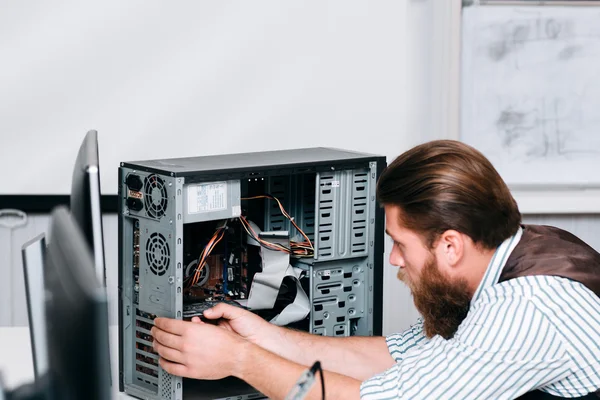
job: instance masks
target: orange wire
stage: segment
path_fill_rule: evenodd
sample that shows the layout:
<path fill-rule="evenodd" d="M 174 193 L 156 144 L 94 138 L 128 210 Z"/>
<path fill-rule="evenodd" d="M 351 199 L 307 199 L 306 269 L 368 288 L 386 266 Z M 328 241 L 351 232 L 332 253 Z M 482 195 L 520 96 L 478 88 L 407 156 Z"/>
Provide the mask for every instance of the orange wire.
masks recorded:
<path fill-rule="evenodd" d="M 215 246 L 221 241 L 224 236 L 224 230 L 219 230 L 221 231 L 216 232 L 212 239 L 206 247 L 205 250 L 207 250 L 201 259 L 194 275 L 194 278 L 192 286 L 196 285 L 199 281 L 201 272 L 204 267 L 206 260 L 212 251 Z"/>
<path fill-rule="evenodd" d="M 256 196 L 241 198 L 241 200 L 248 200 L 264 198 L 276 201 L 281 212 L 307 241 L 299 242 L 290 241 L 290 249 L 278 243 L 272 243 L 262 239 L 257 234 L 244 216 L 239 217 L 246 232 L 257 241 L 266 247 L 275 250 L 282 251 L 299 256 L 311 256 L 310 252 L 314 253 L 314 247 L 310 239 L 295 222 L 293 218 L 289 215 L 278 198 L 270 195 L 260 195 Z M 186 280 L 191 282 L 190 286 L 194 286 L 199 282 L 201 273 L 208 257 L 214 248 L 224 237 L 224 229 L 217 230 L 203 250 L 199 258 L 199 262 L 193 275 L 189 276 Z"/>
<path fill-rule="evenodd" d="M 191 277 L 191 284 L 188 286 L 192 287 L 196 285 L 199 281 L 201 272 L 203 269 L 207 258 L 210 254 L 215 246 L 221 241 L 224 236 L 224 231 L 221 227 L 221 229 L 217 230 L 213 236 L 203 250 L 199 258 L 199 261 L 194 274 L 188 277 L 188 281 Z"/>
<path fill-rule="evenodd" d="M 271 199 L 276 201 L 283 215 L 290 220 L 291 224 L 295 227 L 306 240 L 310 248 L 314 253 L 314 247 L 311 241 L 305 233 L 298 226 L 293 219 L 287 212 L 280 201 L 280 200 L 273 196 L 267 195 L 259 195 L 250 197 L 241 198 L 241 200 L 249 200 L 263 198 Z"/>

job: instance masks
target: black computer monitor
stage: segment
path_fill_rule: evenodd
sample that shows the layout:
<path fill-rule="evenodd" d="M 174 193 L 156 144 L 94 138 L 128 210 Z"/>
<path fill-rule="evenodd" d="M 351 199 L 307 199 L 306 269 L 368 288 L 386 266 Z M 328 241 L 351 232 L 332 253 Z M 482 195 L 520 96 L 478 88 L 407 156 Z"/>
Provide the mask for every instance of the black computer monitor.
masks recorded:
<path fill-rule="evenodd" d="M 108 315 L 106 290 L 97 278 L 93 268 L 94 262 L 82 231 L 66 208 L 61 206 L 52 211 L 49 240 L 46 252 L 44 279 L 46 298 L 46 319 L 49 360 L 49 369 L 55 398 L 68 400 L 77 399 L 106 400 L 110 398 L 110 363 L 108 332 Z"/>
<path fill-rule="evenodd" d="M 86 135 L 79 149 L 73 172 L 70 200 L 71 212 L 83 232 L 85 239 L 93 254 L 94 266 L 98 279 L 106 286 L 106 276 L 104 256 L 103 234 L 101 204 L 100 173 L 97 131 L 89 130 Z"/>
<path fill-rule="evenodd" d="M 38 379 L 48 371 L 48 354 L 46 334 L 45 299 L 43 278 L 46 246 L 45 234 L 42 234 L 25 243 L 22 247 L 22 255 L 24 279 L 28 313 L 29 326 L 35 378 Z"/>

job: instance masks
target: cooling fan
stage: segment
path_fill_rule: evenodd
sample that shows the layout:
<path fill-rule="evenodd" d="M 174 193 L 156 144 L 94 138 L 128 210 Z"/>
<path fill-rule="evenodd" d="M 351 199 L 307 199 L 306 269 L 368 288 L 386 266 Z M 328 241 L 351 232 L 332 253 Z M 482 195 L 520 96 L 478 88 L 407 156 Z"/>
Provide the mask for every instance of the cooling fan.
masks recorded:
<path fill-rule="evenodd" d="M 158 233 L 152 233 L 146 243 L 146 260 L 151 270 L 155 275 L 160 276 L 164 275 L 169 268 L 170 260 L 170 251 L 168 242 L 162 234 Z"/>
<path fill-rule="evenodd" d="M 164 180 L 157 175 L 153 174 L 145 178 L 144 187 L 144 195 L 146 210 L 149 216 L 155 218 L 159 218 L 163 216 L 166 211 L 168 204 L 168 195 Z"/>
<path fill-rule="evenodd" d="M 199 280 L 196 286 L 200 287 L 204 285 L 208 282 L 210 270 L 210 267 L 206 261 L 202 270 L 201 269 Z M 195 259 L 188 264 L 185 270 L 185 276 L 192 276 L 195 271 L 198 265 L 198 259 Z"/>

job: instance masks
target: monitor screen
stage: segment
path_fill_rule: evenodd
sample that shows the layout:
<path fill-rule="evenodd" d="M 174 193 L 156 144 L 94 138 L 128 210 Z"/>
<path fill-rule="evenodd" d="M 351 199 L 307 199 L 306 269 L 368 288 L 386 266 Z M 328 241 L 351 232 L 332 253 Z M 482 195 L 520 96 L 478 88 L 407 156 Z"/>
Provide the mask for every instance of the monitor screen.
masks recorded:
<path fill-rule="evenodd" d="M 48 368 L 48 352 L 46 338 L 44 282 L 43 278 L 44 270 L 44 262 L 46 246 L 45 235 L 42 234 L 25 243 L 22 247 L 22 253 L 23 267 L 30 334 L 33 359 L 34 371 L 36 379 L 47 372 Z"/>
<path fill-rule="evenodd" d="M 46 318 L 49 361 L 49 371 L 57 399 L 78 399 L 104 400 L 110 398 L 110 378 L 107 299 L 105 287 L 99 282 L 93 269 L 94 262 L 81 230 L 66 208 L 60 207 L 53 211 L 51 218 L 49 242 L 46 252 L 44 282 L 46 297 Z"/>
<path fill-rule="evenodd" d="M 70 200 L 71 213 L 83 232 L 86 241 L 92 251 L 96 273 L 99 280 L 106 286 L 106 276 L 104 260 L 103 232 L 101 206 L 100 173 L 97 130 L 89 130 L 86 135 L 79 149 L 73 172 Z"/>

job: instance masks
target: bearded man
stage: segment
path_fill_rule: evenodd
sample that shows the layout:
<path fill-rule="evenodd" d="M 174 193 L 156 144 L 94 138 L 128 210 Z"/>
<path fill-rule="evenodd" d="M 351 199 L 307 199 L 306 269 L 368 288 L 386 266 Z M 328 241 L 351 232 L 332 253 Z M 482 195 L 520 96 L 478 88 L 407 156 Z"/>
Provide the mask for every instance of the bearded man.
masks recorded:
<path fill-rule="evenodd" d="M 378 182 L 377 196 L 386 213 L 386 231 L 393 242 L 389 263 L 399 267 L 398 277 L 409 286 L 422 319 L 406 331 L 385 337 L 323 337 L 274 326 L 248 311 L 222 304 L 206 312 L 205 317 L 220 322 L 217 326 L 197 320 L 189 322 L 158 318 L 152 331 L 161 366 L 171 374 L 200 379 L 217 379 L 229 376 L 238 376 L 272 399 L 283 399 L 305 369 L 318 359 L 323 366 L 327 399 L 435 399 L 596 398 L 600 383 L 600 255 L 576 237 L 557 228 L 522 224 L 520 211 L 507 186 L 490 162 L 481 153 L 469 146 L 455 141 L 434 141 L 417 146 L 401 155 L 385 169 Z M 321 399 L 320 388 L 316 384 L 306 398 Z"/>

